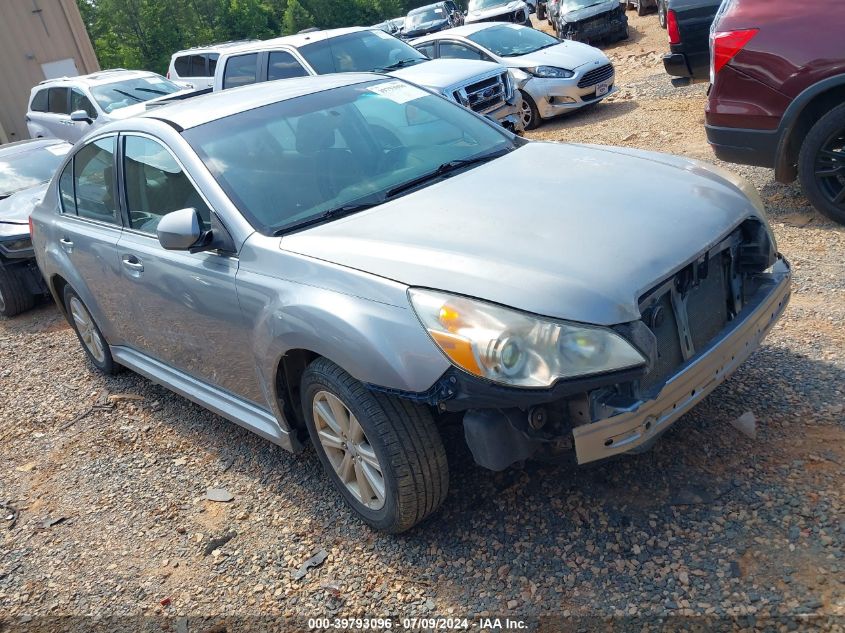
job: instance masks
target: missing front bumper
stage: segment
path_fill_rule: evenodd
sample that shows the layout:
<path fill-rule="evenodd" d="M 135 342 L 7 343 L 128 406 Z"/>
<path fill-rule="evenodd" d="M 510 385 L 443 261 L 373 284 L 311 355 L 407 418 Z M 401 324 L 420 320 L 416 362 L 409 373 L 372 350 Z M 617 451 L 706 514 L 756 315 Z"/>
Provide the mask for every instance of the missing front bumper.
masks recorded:
<path fill-rule="evenodd" d="M 627 411 L 597 422 L 577 427 L 573 430 L 577 462 L 582 464 L 645 447 L 653 441 L 683 414 L 688 411 L 722 383 L 757 347 L 782 314 L 789 300 L 791 272 L 785 260 L 780 259 L 773 268 L 773 272 L 746 306 L 744 318 L 736 320 L 732 325 L 713 340 L 703 352 L 683 365 L 666 383 L 654 399 L 638 403 Z"/>

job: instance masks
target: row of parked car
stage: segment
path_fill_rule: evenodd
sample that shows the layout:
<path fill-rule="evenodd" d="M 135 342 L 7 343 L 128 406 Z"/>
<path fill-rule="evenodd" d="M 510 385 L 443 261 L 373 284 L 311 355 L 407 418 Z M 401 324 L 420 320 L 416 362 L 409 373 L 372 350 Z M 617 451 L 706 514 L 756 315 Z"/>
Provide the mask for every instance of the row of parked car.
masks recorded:
<path fill-rule="evenodd" d="M 67 317 L 91 363 L 107 375 L 128 367 L 291 451 L 299 451 L 309 437 L 328 477 L 356 515 L 374 528 L 394 533 L 410 528 L 435 512 L 448 493 L 449 470 L 440 429 L 460 422 L 473 460 L 496 471 L 529 458 L 575 458 L 581 464 L 648 448 L 677 419 L 716 388 L 751 354 L 784 311 L 790 296 L 790 267 L 778 250 L 758 193 L 735 173 L 694 160 L 639 150 L 527 141 L 453 94 L 426 90 L 400 73 L 445 62 L 484 63 L 472 60 L 432 60 L 380 30 L 348 29 L 304 34 L 218 58 L 211 94 L 154 94 L 143 112 L 104 123 L 95 118 L 77 144 L 40 140 L 0 149 L 0 175 L 11 174 L 12 189 L 2 202 L 29 207 L 16 223 L 18 247 L 36 258 L 38 278 Z M 306 71 L 281 82 L 268 81 L 273 52 L 287 52 Z M 353 51 L 401 53 L 378 63 L 378 74 L 345 67 Z M 560 197 L 560 171 L 537 166 L 565 165 L 566 198 Z M 493 74 L 506 99 L 509 71 Z M 118 77 L 106 71 L 92 82 Z"/>

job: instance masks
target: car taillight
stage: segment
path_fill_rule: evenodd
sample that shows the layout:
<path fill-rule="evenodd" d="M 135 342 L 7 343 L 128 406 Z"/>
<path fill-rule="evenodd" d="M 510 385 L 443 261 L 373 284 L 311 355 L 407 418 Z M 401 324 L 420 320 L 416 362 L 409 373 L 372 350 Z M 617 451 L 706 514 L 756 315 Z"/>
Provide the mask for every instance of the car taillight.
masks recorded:
<path fill-rule="evenodd" d="M 28 219 L 30 237 L 34 236 L 34 227 L 33 222 L 31 216 Z"/>
<path fill-rule="evenodd" d="M 670 8 L 667 13 L 667 29 L 670 45 L 676 45 L 681 43 L 681 39 L 678 24 L 677 17 L 675 11 Z"/>
<path fill-rule="evenodd" d="M 746 29 L 731 31 L 714 33 L 712 37 L 712 53 L 713 75 L 717 73 L 737 55 L 757 33 L 759 29 Z"/>
<path fill-rule="evenodd" d="M 168 70 L 166 74 L 166 78 L 168 79 L 172 78 L 170 76 L 170 71 Z"/>

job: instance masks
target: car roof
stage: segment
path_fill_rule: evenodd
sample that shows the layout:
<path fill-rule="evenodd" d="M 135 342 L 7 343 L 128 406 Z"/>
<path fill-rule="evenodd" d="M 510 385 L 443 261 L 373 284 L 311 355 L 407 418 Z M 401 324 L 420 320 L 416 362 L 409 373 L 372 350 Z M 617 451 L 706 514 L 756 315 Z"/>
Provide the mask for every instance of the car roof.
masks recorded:
<path fill-rule="evenodd" d="M 504 22 L 480 22 L 478 23 L 467 24 L 417 38 L 414 39 L 413 42 L 432 39 L 437 39 L 452 36 L 458 36 L 467 37 L 477 32 L 491 28 L 504 26 L 508 28 L 531 28 L 520 25 Z"/>
<path fill-rule="evenodd" d="M 41 150 L 47 147 L 64 144 L 70 146 L 65 140 L 53 138 L 47 139 L 31 139 L 18 141 L 2 145 L 0 145 L 0 159 L 6 159 L 33 151 Z"/>
<path fill-rule="evenodd" d="M 258 42 L 261 40 L 253 39 L 245 39 L 241 40 L 235 40 L 193 47 L 181 50 L 174 53 L 173 52 L 172 59 L 185 54 L 194 54 L 206 52 L 215 52 L 241 46 L 252 43 Z"/>
<path fill-rule="evenodd" d="M 185 100 L 151 108 L 139 117 L 161 120 L 184 130 L 239 113 L 275 103 L 344 86 L 382 79 L 396 79 L 385 75 L 370 73 L 342 73 L 286 79 L 279 81 L 269 81 L 215 92 Z"/>
<path fill-rule="evenodd" d="M 109 83 L 126 79 L 149 76 L 160 76 L 155 73 L 141 70 L 112 69 L 108 70 L 99 71 L 85 75 L 58 78 L 45 80 L 39 83 L 37 87 L 59 84 L 74 84 L 97 85 Z"/>
<path fill-rule="evenodd" d="M 348 27 L 343 28 L 314 31 L 264 40 L 260 40 L 234 47 L 226 50 L 226 54 L 236 54 L 244 52 L 260 51 L 280 46 L 289 46 L 294 48 L 298 48 L 314 42 L 324 41 L 333 38 L 351 33 L 372 30 L 376 30 L 375 27 Z"/>

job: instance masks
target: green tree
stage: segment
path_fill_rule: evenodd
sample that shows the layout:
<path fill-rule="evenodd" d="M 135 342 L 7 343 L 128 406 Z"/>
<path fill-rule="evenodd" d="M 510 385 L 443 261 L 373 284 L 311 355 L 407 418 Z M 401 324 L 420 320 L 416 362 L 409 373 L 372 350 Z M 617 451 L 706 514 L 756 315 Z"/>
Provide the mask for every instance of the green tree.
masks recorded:
<path fill-rule="evenodd" d="M 315 24 L 314 16 L 297 0 L 288 0 L 287 6 L 284 12 L 283 21 L 283 29 L 285 33 L 290 34 L 296 33 L 306 28 L 313 27 Z"/>

